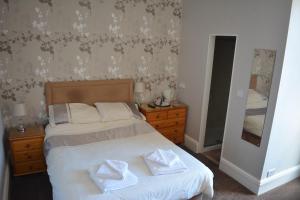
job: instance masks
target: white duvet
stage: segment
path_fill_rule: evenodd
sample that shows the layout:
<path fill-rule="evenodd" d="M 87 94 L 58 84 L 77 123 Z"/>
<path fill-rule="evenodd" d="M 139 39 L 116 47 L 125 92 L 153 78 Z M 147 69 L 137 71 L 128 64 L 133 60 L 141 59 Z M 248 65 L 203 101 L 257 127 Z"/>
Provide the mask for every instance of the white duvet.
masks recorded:
<path fill-rule="evenodd" d="M 53 190 L 53 196 L 54 200 L 101 200 L 105 199 L 114 200 L 128 199 L 147 200 L 153 199 L 158 200 L 165 200 L 188 199 L 202 192 L 211 198 L 213 195 L 213 174 L 206 166 L 184 151 L 169 141 L 156 131 L 152 133 L 139 135 L 131 137 L 114 139 L 110 140 L 75 146 L 63 147 L 56 147 L 50 150 L 46 159 L 48 168 L 48 172 Z M 128 188 L 118 190 L 108 193 L 102 193 L 89 177 L 88 170 L 91 167 L 97 165 L 107 159 L 122 160 L 128 162 L 130 171 L 134 173 L 138 178 L 138 184 Z M 153 176 L 147 167 L 142 157 L 143 154 L 156 150 L 157 148 L 166 149 L 172 149 L 188 167 L 188 171 L 178 174 Z M 125 120 L 117 122 L 84 124 L 65 124 L 54 127 L 47 126 L 46 131 L 46 139 L 51 136 L 56 135 L 68 135 L 88 133 L 90 132 L 128 125 L 132 123 L 139 123 L 139 120 Z"/>
<path fill-rule="evenodd" d="M 268 98 L 262 95 L 256 91 L 252 89 L 249 89 L 248 92 L 247 109 L 252 109 L 263 108 L 267 107 L 268 99 Z"/>
<path fill-rule="evenodd" d="M 244 122 L 244 129 L 248 132 L 256 135 L 260 137 L 262 136 L 263 129 L 265 117 L 265 115 L 254 115 L 252 116 L 246 116 Z"/>
<path fill-rule="evenodd" d="M 248 115 L 250 116 L 245 116 L 244 124 L 243 128 L 248 132 L 256 135 L 260 137 L 261 137 L 263 130 L 265 115 Z M 248 96 L 247 105 L 247 109 L 253 109 L 266 108 L 268 103 L 268 98 L 264 96 L 256 91 L 252 89 L 249 89 Z"/>

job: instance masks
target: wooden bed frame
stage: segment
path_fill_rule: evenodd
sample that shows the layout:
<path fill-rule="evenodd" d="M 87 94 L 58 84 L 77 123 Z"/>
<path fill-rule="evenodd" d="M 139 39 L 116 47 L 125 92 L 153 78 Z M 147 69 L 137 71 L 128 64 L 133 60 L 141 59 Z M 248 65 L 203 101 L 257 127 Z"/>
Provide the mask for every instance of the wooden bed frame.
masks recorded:
<path fill-rule="evenodd" d="M 252 74 L 251 76 L 249 89 L 253 89 L 256 90 L 257 84 L 257 75 L 256 74 Z"/>
<path fill-rule="evenodd" d="M 46 108 L 50 105 L 64 103 L 84 103 L 92 105 L 96 102 L 133 102 L 133 79 L 121 79 L 119 80 L 103 80 L 81 81 L 76 81 L 54 82 L 48 82 L 45 84 Z"/>

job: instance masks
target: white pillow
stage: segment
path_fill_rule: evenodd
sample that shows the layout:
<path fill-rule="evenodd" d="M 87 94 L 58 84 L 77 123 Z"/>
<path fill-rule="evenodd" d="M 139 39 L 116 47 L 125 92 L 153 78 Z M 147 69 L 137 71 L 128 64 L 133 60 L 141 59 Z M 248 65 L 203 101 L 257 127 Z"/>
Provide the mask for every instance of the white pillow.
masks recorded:
<path fill-rule="evenodd" d="M 69 106 L 70 111 L 71 123 L 77 123 L 81 124 L 88 123 L 100 122 L 101 120 L 100 116 L 96 108 L 92 106 L 86 104 L 80 103 L 70 103 Z"/>
<path fill-rule="evenodd" d="M 102 103 L 95 103 L 95 104 L 103 122 L 121 120 L 130 119 L 134 118 L 134 116 L 131 110 L 126 103 L 104 103 L 100 102 Z"/>

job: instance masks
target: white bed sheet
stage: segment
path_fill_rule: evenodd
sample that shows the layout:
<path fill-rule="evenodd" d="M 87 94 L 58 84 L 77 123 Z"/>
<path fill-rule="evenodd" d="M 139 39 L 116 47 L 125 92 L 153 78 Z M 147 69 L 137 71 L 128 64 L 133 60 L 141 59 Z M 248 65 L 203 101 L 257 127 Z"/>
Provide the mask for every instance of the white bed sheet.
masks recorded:
<path fill-rule="evenodd" d="M 266 108 L 267 106 L 268 100 L 269 99 L 256 91 L 252 89 L 249 89 L 248 93 L 247 108 L 248 109 L 249 109 Z"/>
<path fill-rule="evenodd" d="M 144 134 L 132 137 L 122 138 L 69 147 L 56 147 L 51 150 L 46 158 L 50 180 L 53 190 L 53 196 L 54 200 L 100 200 L 107 199 L 111 200 L 132 199 L 144 200 L 157 199 L 173 200 L 180 199 L 188 199 L 202 192 L 211 198 L 213 194 L 213 173 L 206 166 L 184 151 L 163 137 L 162 135 L 155 131 L 149 134 Z M 138 185 L 127 188 L 118 190 L 108 193 L 102 193 L 89 177 L 87 170 L 91 167 L 97 165 L 107 159 L 111 159 L 122 160 L 128 162 L 129 168 L 139 179 Z M 158 148 L 167 149 L 172 149 L 182 160 L 189 167 L 186 172 L 179 174 L 153 176 L 145 164 L 141 155 L 152 151 Z M 88 125 L 84 124 L 70 124 L 53 127 L 48 126 L 46 129 L 46 138 L 55 135 L 66 135 L 87 133 L 97 130 L 101 130 L 128 125 L 132 123 L 139 123 L 139 120 L 124 120 L 119 122 L 107 123 L 96 123 Z"/>
<path fill-rule="evenodd" d="M 260 137 L 262 136 L 263 129 L 265 117 L 265 115 L 254 115 L 252 116 L 246 116 L 244 122 L 244 129 L 248 132 L 256 135 Z"/>

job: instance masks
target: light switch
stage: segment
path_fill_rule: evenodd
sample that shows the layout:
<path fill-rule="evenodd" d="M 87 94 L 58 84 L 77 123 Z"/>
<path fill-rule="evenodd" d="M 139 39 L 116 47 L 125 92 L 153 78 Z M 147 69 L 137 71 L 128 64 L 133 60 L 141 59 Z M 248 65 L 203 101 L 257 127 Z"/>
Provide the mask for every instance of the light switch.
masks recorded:
<path fill-rule="evenodd" d="M 181 89 L 185 89 L 186 87 L 185 83 L 181 82 L 180 82 L 178 87 Z"/>

